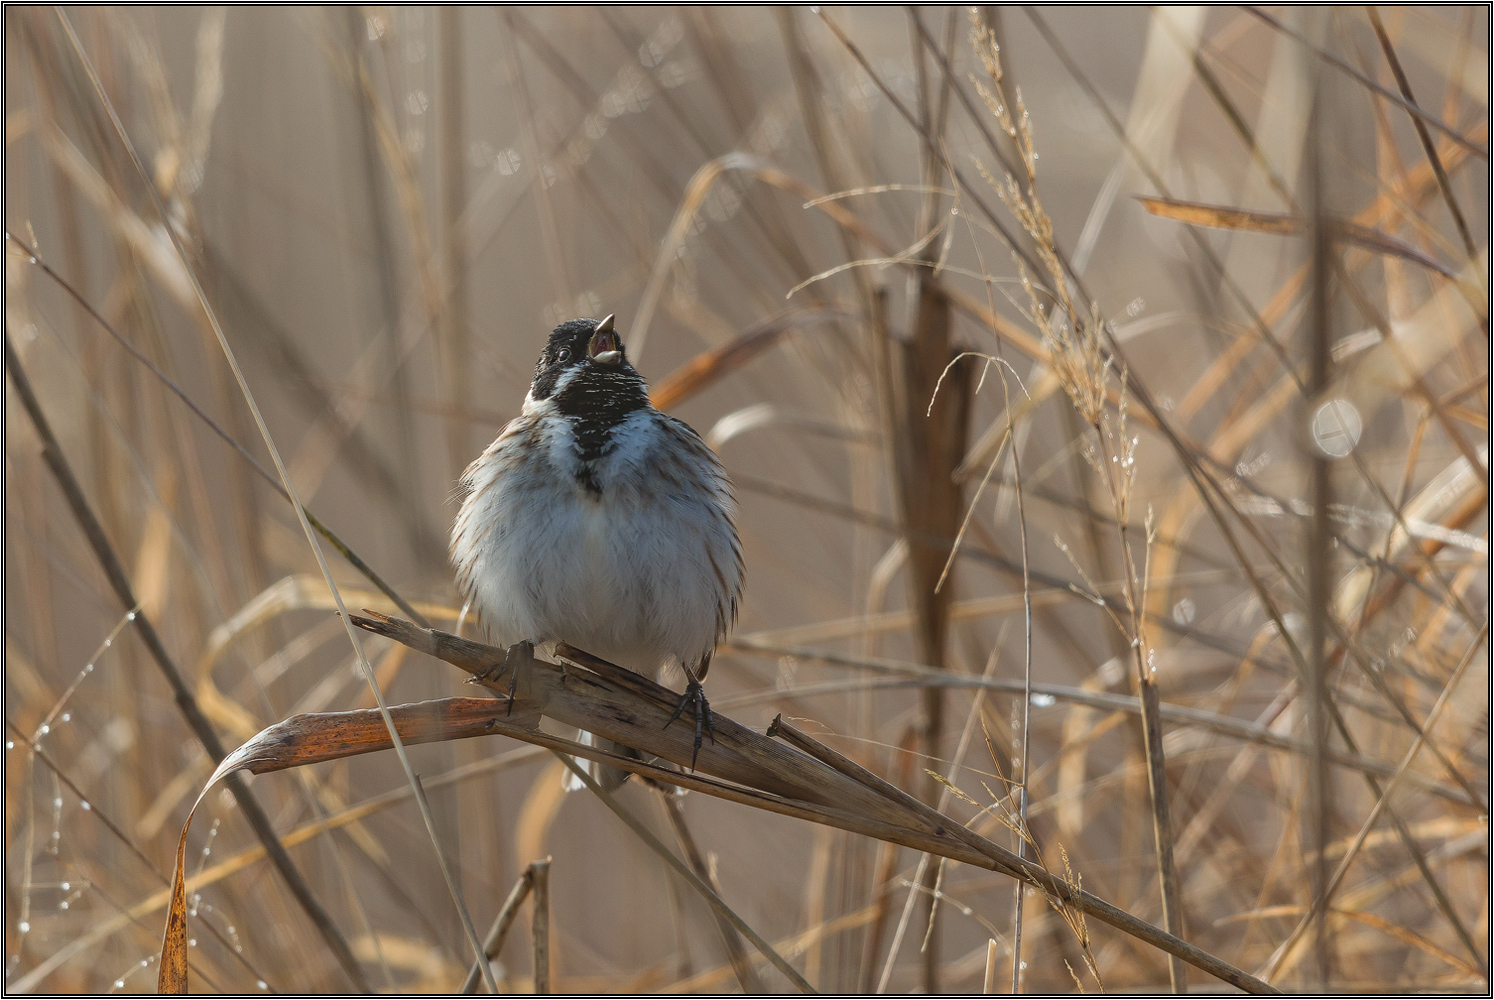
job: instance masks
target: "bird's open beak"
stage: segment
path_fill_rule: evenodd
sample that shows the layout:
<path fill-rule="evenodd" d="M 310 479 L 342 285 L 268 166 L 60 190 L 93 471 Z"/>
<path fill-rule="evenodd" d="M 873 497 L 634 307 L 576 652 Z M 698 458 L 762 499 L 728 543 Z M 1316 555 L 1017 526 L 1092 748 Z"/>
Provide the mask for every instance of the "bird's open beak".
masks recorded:
<path fill-rule="evenodd" d="M 614 327 L 614 315 L 608 315 L 598 326 L 589 344 L 588 355 L 592 360 L 609 365 L 619 365 L 622 360 L 621 345 Z"/>

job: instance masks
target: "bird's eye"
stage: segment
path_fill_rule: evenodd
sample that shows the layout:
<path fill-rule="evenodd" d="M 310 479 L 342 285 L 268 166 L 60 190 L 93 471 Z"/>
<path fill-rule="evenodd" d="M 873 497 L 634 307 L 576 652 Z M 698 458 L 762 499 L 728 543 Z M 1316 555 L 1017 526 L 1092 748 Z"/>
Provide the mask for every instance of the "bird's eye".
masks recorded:
<path fill-rule="evenodd" d="M 563 348 L 557 353 L 556 359 L 558 363 L 565 363 L 571 358 L 571 350 Z"/>

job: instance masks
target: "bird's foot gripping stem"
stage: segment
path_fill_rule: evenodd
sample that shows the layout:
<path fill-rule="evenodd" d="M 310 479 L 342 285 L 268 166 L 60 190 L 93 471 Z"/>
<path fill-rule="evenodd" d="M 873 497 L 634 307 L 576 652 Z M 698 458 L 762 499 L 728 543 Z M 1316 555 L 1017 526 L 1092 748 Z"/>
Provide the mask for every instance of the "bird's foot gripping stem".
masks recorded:
<path fill-rule="evenodd" d="M 692 708 L 695 721 L 695 727 L 691 769 L 694 770 L 705 734 L 709 736 L 714 745 L 714 730 L 711 711 L 701 685 L 694 677 L 690 677 L 686 690 L 664 728 L 666 729 L 675 721 L 681 718 L 687 707 Z"/>
<path fill-rule="evenodd" d="M 502 676 L 507 673 L 509 677 L 507 714 L 512 716 L 520 672 L 532 665 L 533 659 L 534 642 L 522 641 L 508 647 L 501 667 L 487 670 L 470 678 L 468 683 L 484 683 Z"/>

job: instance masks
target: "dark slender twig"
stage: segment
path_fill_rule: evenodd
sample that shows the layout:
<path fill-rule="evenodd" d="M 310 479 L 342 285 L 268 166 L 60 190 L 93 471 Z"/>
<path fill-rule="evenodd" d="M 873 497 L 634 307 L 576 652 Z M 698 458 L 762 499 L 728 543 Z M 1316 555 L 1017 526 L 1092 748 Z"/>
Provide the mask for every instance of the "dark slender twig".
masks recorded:
<path fill-rule="evenodd" d="M 86 794 L 47 753 L 10 719 L 6 718 L 5 723 L 37 759 L 41 760 L 57 779 L 71 791 L 95 818 L 118 840 L 165 886 L 170 887 L 170 880 L 156 868 L 154 863 L 138 846 L 97 804 L 97 799 Z M 202 921 L 207 929 L 240 963 L 257 981 L 267 981 L 266 976 L 253 966 L 240 948 L 236 948 L 211 921 Z M 133 922 L 143 929 L 147 928 L 140 920 L 132 918 Z M 204 975 L 202 971 L 193 966 L 198 975 Z"/>
<path fill-rule="evenodd" d="M 728 642 L 726 646 L 741 654 L 778 658 L 906 676 L 881 680 L 834 681 L 797 688 L 755 692 L 719 701 L 721 707 L 860 690 L 892 690 L 933 685 L 954 689 L 974 688 L 1020 694 L 1026 689 L 1025 681 L 954 675 L 921 664 L 848 656 L 795 646 L 789 647 Z M 1197 727 L 1251 743 L 1302 756 L 1311 756 L 1312 745 L 1276 734 L 1267 726 L 1173 703 L 1159 703 L 1160 717 L 1175 725 Z M 1033 683 L 1032 693 L 1066 703 L 1137 714 L 1142 710 L 1137 696 L 1089 691 L 1061 685 Z M 1397 771 L 1393 764 L 1329 748 L 1327 758 L 1335 765 L 1389 779 Z M 1406 778 L 1428 793 L 1459 805 L 1483 812 L 1484 804 L 1461 790 L 1435 782 L 1414 772 Z"/>
<path fill-rule="evenodd" d="M 804 994 L 817 993 L 797 970 L 733 911 L 708 884 L 676 856 L 635 817 L 618 803 L 613 795 L 602 788 L 585 768 L 578 765 L 572 757 L 557 753 L 562 762 L 621 820 L 712 905 L 713 909 L 753 943 L 758 950 Z"/>
<path fill-rule="evenodd" d="M 823 9 L 814 8 L 821 18 L 896 110 L 932 149 L 939 150 L 939 145 L 935 138 L 875 71 L 861 51 L 829 17 Z M 1043 271 L 1027 252 L 1025 243 L 1019 241 L 997 214 L 986 203 L 958 169 L 951 164 L 947 167 L 965 193 L 1000 234 L 1014 253 L 1021 257 L 1033 274 Z"/>
<path fill-rule="evenodd" d="M 1255 524 L 1241 515 L 1226 491 L 1162 413 L 1139 379 L 1131 385 L 1136 399 L 1151 416 L 1181 462 L 1190 481 L 1241 569 L 1245 572 L 1268 617 L 1276 626 L 1300 679 L 1310 674 L 1304 653 L 1286 627 L 1278 603 L 1247 558 L 1239 538 L 1229 524 L 1223 508 L 1228 509 L 1286 579 L 1293 580 L 1279 557 L 1260 535 Z M 1157 172 L 1135 146 L 1118 119 L 1039 14 L 1029 6 L 1025 10 L 1056 55 L 1085 90 L 1118 139 L 1158 190 L 1168 192 Z M 1437 902 L 1437 906 L 1476 961 L 1482 961 L 1467 929 L 1431 871 L 1425 854 L 1395 809 L 1385 810 L 1408 854 L 1412 857 Z M 1260 318 L 1206 241 L 1199 239 L 1200 250 L 1250 316 L 1256 329 L 1288 368 L 1289 374 L 1301 385 L 1281 345 Z M 1327 706 L 1334 728 L 1351 753 L 1358 753 L 1357 745 L 1338 706 L 1330 699 Z M 1356 652 L 1354 659 L 1373 683 L 1406 718 L 1405 706 L 1389 692 L 1383 677 L 1362 662 Z M 1105 327 L 1113 353 L 1123 361 L 1124 356 L 1110 326 Z M 1377 798 L 1380 794 L 1380 783 L 1367 773 L 1363 779 Z M 1450 431 L 1461 450 L 1467 450 L 1461 437 Z M 1454 771 L 1454 780 L 1468 788 L 1467 781 Z M 1484 466 L 1470 457 L 1470 465 L 1479 470 Z M 1336 641 L 1345 642 L 1341 630 L 1336 630 Z M 1419 730 L 1412 719 L 1411 728 Z"/>
<path fill-rule="evenodd" d="M 234 449 L 283 499 L 290 503 L 290 497 L 284 487 L 245 447 L 210 416 L 178 385 L 147 356 L 110 324 L 77 289 L 58 273 L 33 249 L 7 229 L 5 237 L 28 255 L 29 260 L 66 292 L 109 334 L 133 357 L 142 364 L 169 390 L 175 395 L 211 430 Z M 307 508 L 306 514 L 313 527 L 358 571 L 414 621 L 430 628 L 429 622 Z"/>
<path fill-rule="evenodd" d="M 1464 245 L 1470 261 L 1478 261 L 1478 251 L 1468 227 L 1467 222 L 1452 190 L 1449 178 L 1421 114 L 1413 114 L 1412 119 L 1420 142 L 1431 166 L 1440 190 Z M 1368 17 L 1405 101 L 1401 103 L 1409 109 L 1417 107 L 1408 79 L 1375 7 L 1369 6 L 1367 10 Z"/>
<path fill-rule="evenodd" d="M 1194 69 L 1244 143 L 1252 151 L 1268 181 L 1294 211 L 1300 211 L 1293 196 L 1282 179 L 1260 153 L 1259 145 L 1243 116 L 1202 59 L 1201 51 L 1195 47 L 1192 52 Z M 1358 645 L 1330 615 L 1324 622 L 1341 648 L 1347 651 L 1352 661 L 1411 729 L 1421 735 L 1414 717 Z M 1352 300 L 1357 310 L 1377 328 L 1386 342 L 1394 341 L 1394 335 L 1385 319 L 1350 278 L 1336 254 L 1328 253 L 1322 263 Z M 1415 373 L 1413 385 L 1433 410 L 1448 436 L 1475 470 L 1486 471 L 1486 466 L 1457 431 L 1420 373 Z M 1306 600 L 1307 584 L 1289 573 L 1274 549 L 1264 543 L 1254 525 L 1241 519 L 1246 528 L 1260 543 L 1269 558 L 1280 567 L 1287 582 Z M 1280 343 L 1273 336 L 1269 340 L 1279 359 L 1306 399 L 1315 400 Z M 1428 741 L 1428 749 L 1441 761 L 1455 782 L 1464 786 L 1475 799 L 1478 794 L 1435 743 Z M 1234 508 L 1216 479 L 1198 467 L 1229 507 Z M 1149 410 L 1155 411 L 1148 395 L 1138 382 L 1137 397 Z M 1156 412 L 1159 426 L 1170 439 L 1181 440 Z M 1210 250 L 1210 257 L 1231 286 L 1236 288 Z M 1306 671 L 1310 665 L 1299 655 L 1299 669 Z M 1257 325 L 1265 329 L 1257 314 L 1249 307 Z M 1113 345 L 1116 356 L 1122 358 L 1118 342 Z M 1191 449 L 1184 461 L 1195 462 Z M 1127 139 L 1127 149 L 1135 150 Z M 1058 52 L 1057 42 L 1050 40 Z"/>
<path fill-rule="evenodd" d="M 495 960 L 500 953 L 508 933 L 518 916 L 520 906 L 529 895 L 533 887 L 532 865 L 523 872 L 506 899 L 484 941 L 484 954 L 489 962 Z M 475 961 L 459 992 L 464 995 L 475 993 L 476 987 L 481 980 L 480 971 Z"/>
<path fill-rule="evenodd" d="M 659 798 L 688 862 L 697 875 L 706 881 L 719 896 L 721 892 L 719 883 L 711 871 L 686 821 L 681 797 L 671 790 L 659 789 Z M 735 975 L 745 995 L 761 995 L 765 992 L 763 983 L 752 966 L 739 933 L 724 917 L 713 911 L 721 938 Z"/>
<path fill-rule="evenodd" d="M 768 731 L 829 766 L 889 798 L 931 825 L 936 836 L 949 836 L 991 860 L 997 869 L 1041 890 L 1055 899 L 1074 906 L 1122 930 L 1142 924 L 1148 934 L 1142 939 L 1164 947 L 1166 951 L 1235 986 L 1258 993 L 1276 993 L 1274 988 L 1236 969 L 1178 937 L 1144 922 L 1079 888 L 1031 861 L 1022 859 L 956 822 L 782 720 L 781 716 L 774 720 Z"/>
<path fill-rule="evenodd" d="M 1466 138 L 1459 131 L 1418 105 L 1407 95 L 1403 97 L 1384 87 L 1346 62 L 1314 45 L 1304 36 L 1254 5 L 1244 5 L 1244 9 L 1275 29 L 1300 43 L 1316 57 L 1349 76 L 1364 86 L 1401 107 L 1416 121 L 1430 124 L 1446 135 L 1453 141 L 1486 161 L 1490 158 L 1486 147 Z"/>
<path fill-rule="evenodd" d="M 922 21 L 918 7 L 911 5 L 908 9 L 913 21 L 928 48 L 935 56 L 950 87 L 959 98 L 969 118 L 977 127 L 992 154 L 1007 173 L 1015 175 L 1016 169 L 990 129 L 987 120 L 989 115 L 977 108 L 975 102 L 958 82 L 953 68 L 948 58 L 934 42 Z"/>
<path fill-rule="evenodd" d="M 1310 923 L 1313 929 L 1317 989 L 1326 993 L 1332 970 L 1332 953 L 1327 931 L 1327 852 L 1329 832 L 1330 788 L 1326 754 L 1330 734 L 1327 707 L 1330 696 L 1327 623 L 1332 613 L 1333 574 L 1329 516 L 1333 495 L 1329 455 L 1311 441 L 1305 441 L 1312 515 L 1309 532 L 1307 606 L 1309 625 L 1308 729 L 1313 750 L 1307 777 L 1307 848 L 1314 853 L 1309 875 L 1311 891 Z M 1310 205 L 1309 360 L 1308 400 L 1314 407 L 1326 391 L 1332 378 L 1330 298 L 1332 235 L 1324 200 L 1323 153 L 1325 142 L 1320 130 L 1325 126 L 1322 94 L 1314 79 L 1314 98 L 1309 120 L 1307 166 Z"/>
<path fill-rule="evenodd" d="M 1139 380 L 1131 385 L 1138 402 L 1148 411 L 1181 460 L 1195 486 L 1278 627 L 1282 628 L 1274 601 L 1268 597 L 1252 568 L 1245 567 L 1243 551 L 1237 548 L 1234 536 L 1222 520 L 1223 514 L 1209 492 L 1209 488 L 1259 545 L 1284 578 L 1305 599 L 1305 584 L 1290 573 L 1276 551 L 1261 538 L 1256 525 L 1242 516 L 1217 478 L 1207 470 L 1196 449 L 1189 446 L 1165 418 Z M 1027 7 L 1028 15 L 1068 70 L 1084 88 L 1128 152 L 1158 190 L 1170 196 L 1159 175 L 1131 141 L 1124 128 L 1037 12 Z M 1309 393 L 1280 341 L 1271 333 L 1208 244 L 1200 239 L 1198 246 L 1248 314 L 1305 397 Z M 1409 727 L 1420 732 L 1404 703 L 1394 695 L 1379 672 L 1371 668 L 1359 644 L 1352 643 L 1335 621 L 1329 621 L 1336 642 L 1349 650 L 1354 662 Z M 1194 67 L 1204 82 L 1213 81 L 1212 92 L 1245 144 L 1255 150 L 1256 142 L 1240 114 L 1194 50 Z M 1456 431 L 1419 374 L 1415 380 L 1419 394 L 1427 400 L 1450 437 L 1474 469 L 1484 471 L 1486 467 Z M 1385 321 L 1345 275 L 1336 256 L 1329 261 L 1346 292 L 1354 297 L 1356 307 L 1377 326 L 1385 340 L 1394 339 Z M 1306 677 L 1307 663 L 1297 643 L 1283 632 L 1287 647 L 1300 673 Z M 1478 797 L 1464 777 L 1453 768 L 1435 744 L 1429 742 L 1429 749 L 1445 764 L 1454 780 Z M 1267 178 L 1290 203 L 1294 203 L 1282 180 L 1264 163 Z M 1125 358 L 1110 326 L 1105 327 L 1115 357 L 1122 363 Z"/>
<path fill-rule="evenodd" d="M 76 521 L 94 553 L 119 602 L 131 615 L 137 633 L 171 688 L 178 708 L 201 745 L 216 764 L 222 761 L 226 751 L 146 614 L 139 607 L 125 571 L 53 434 L 13 346 L 7 324 L 4 342 L 4 364 L 42 445 L 42 457 L 53 474 Z M 278 838 L 269 819 L 237 771 L 225 780 L 245 817 L 293 895 L 322 936 L 351 981 L 361 993 L 371 991 L 345 939 L 311 891 Z"/>

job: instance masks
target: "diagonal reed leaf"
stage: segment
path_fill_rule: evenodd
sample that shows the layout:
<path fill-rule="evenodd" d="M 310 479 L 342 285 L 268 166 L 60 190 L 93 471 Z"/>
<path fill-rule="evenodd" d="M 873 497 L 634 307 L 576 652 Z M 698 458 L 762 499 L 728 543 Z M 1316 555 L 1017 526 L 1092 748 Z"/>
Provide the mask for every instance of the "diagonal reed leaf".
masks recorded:
<path fill-rule="evenodd" d="M 1284 235 L 1298 235 L 1306 231 L 1308 221 L 1298 214 L 1255 211 L 1166 198 L 1138 197 L 1138 201 L 1153 215 L 1202 227 Z M 1416 263 L 1448 278 L 1458 280 L 1456 272 L 1410 244 L 1379 230 L 1346 219 L 1330 219 L 1332 234 L 1337 240 L 1375 253 L 1394 256 Z"/>

